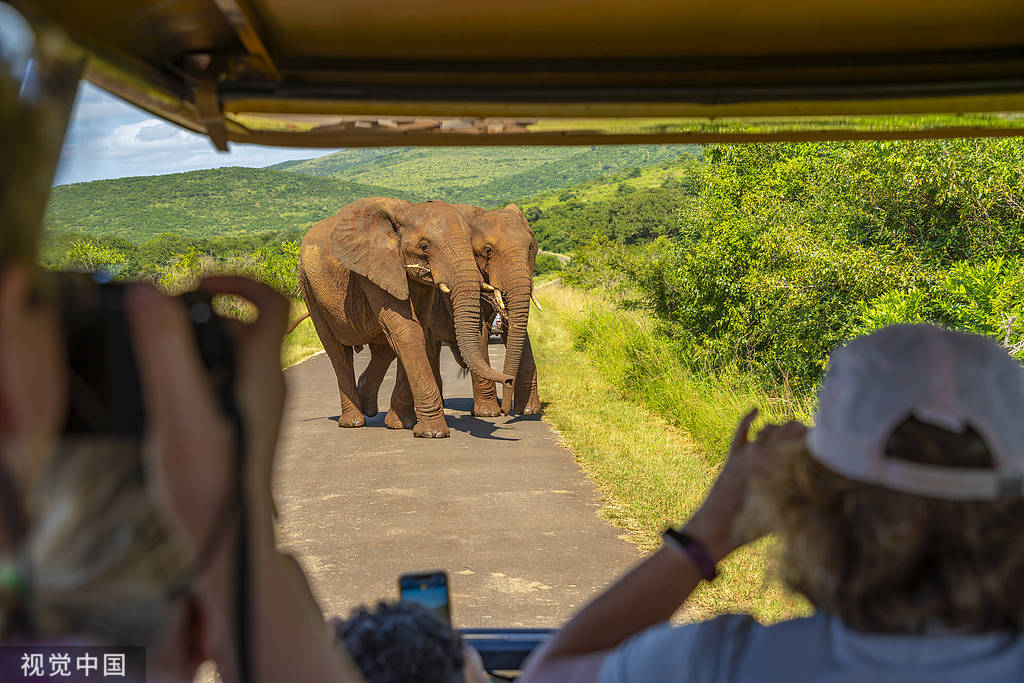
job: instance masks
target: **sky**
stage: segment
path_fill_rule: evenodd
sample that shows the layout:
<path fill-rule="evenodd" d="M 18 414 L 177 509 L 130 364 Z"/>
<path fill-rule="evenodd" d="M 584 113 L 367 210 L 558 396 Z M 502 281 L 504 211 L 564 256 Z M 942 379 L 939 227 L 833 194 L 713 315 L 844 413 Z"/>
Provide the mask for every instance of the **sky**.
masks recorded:
<path fill-rule="evenodd" d="M 322 156 L 334 150 L 280 148 L 229 143 L 230 152 L 217 152 L 208 139 L 163 121 L 114 97 L 84 81 L 80 85 L 54 184 L 64 184 L 118 177 L 163 174 L 228 166 L 262 167 L 289 160 Z"/>

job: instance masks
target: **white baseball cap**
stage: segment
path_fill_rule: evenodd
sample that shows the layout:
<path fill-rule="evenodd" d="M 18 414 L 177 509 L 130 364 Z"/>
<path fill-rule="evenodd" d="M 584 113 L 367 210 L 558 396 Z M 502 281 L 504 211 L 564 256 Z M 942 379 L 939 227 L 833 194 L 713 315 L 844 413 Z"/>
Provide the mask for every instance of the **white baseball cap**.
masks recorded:
<path fill-rule="evenodd" d="M 814 458 L 836 472 L 851 479 L 917 495 L 957 500 L 990 500 L 1006 496 L 1024 496 L 1024 368 L 997 343 L 982 336 L 951 331 L 932 325 L 892 325 L 854 340 L 834 352 L 820 392 L 815 425 L 807 434 L 807 448 Z M 884 449 L 894 429 L 909 418 L 961 434 L 969 425 L 983 438 L 995 466 L 980 468 L 947 467 L 888 457 Z"/>

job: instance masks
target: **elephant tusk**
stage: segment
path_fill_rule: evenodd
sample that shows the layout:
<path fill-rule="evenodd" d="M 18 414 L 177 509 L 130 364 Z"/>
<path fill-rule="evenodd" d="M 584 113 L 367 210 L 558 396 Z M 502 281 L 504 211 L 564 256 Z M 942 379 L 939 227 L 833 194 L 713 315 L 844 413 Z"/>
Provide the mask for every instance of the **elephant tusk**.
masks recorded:
<path fill-rule="evenodd" d="M 494 291 L 495 300 L 501 312 L 505 312 L 506 309 L 503 300 L 500 290 L 496 289 Z"/>
<path fill-rule="evenodd" d="M 539 302 L 536 298 L 534 294 L 531 292 L 530 298 L 537 307 L 539 311 L 543 311 L 543 309 Z"/>
<path fill-rule="evenodd" d="M 496 288 L 489 284 L 485 282 L 481 282 L 481 288 L 485 290 L 485 291 L 492 292 L 496 291 Z"/>
<path fill-rule="evenodd" d="M 444 283 L 440 283 L 439 285 L 438 283 L 438 288 L 441 292 L 445 294 L 449 294 L 451 293 L 451 289 L 445 284 Z"/>
<path fill-rule="evenodd" d="M 428 267 L 418 264 L 407 264 L 404 266 L 406 269 L 413 268 L 417 268 L 429 272 L 430 269 Z"/>

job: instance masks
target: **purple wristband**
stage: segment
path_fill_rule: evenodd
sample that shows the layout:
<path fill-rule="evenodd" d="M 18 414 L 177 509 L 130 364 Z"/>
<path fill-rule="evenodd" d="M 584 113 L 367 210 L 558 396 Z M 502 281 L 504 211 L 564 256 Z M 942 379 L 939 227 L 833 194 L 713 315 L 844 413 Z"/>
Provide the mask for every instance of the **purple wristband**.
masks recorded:
<path fill-rule="evenodd" d="M 663 540 L 667 543 L 671 543 L 688 556 L 695 565 L 703 579 L 710 582 L 717 577 L 718 573 L 715 563 L 707 549 L 697 540 L 681 531 L 669 527 L 663 533 Z"/>

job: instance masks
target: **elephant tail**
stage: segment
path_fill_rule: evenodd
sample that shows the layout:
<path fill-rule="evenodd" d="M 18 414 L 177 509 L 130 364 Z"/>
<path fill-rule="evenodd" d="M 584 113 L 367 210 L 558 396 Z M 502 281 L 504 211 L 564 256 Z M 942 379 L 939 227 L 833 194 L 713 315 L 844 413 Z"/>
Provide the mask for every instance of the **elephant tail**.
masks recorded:
<path fill-rule="evenodd" d="M 290 324 L 285 333 L 286 334 L 290 333 L 304 320 L 310 316 L 310 312 L 307 312 Z"/>

